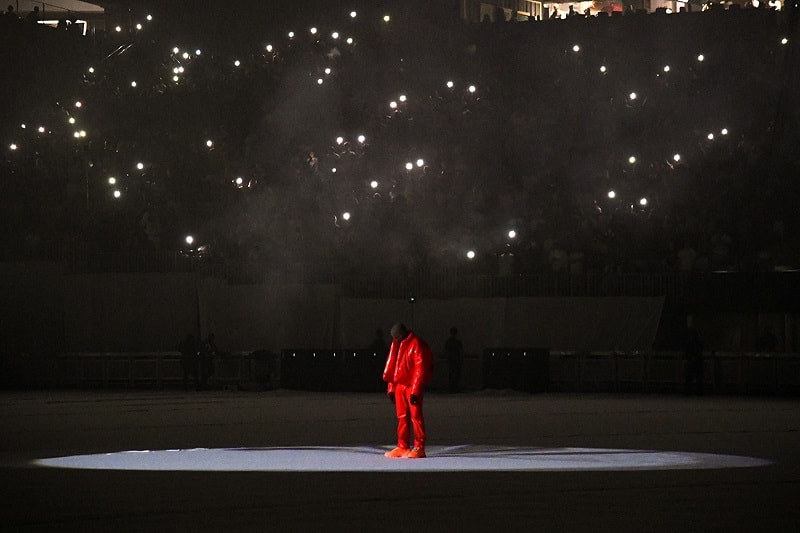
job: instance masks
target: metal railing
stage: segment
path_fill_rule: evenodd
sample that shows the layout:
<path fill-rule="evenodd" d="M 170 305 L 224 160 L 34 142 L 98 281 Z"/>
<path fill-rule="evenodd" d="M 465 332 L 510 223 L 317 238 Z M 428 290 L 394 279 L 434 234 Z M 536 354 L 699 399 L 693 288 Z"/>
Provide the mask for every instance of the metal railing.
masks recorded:
<path fill-rule="evenodd" d="M 667 393 L 683 393 L 686 379 L 686 361 L 681 352 L 581 352 L 545 351 L 547 376 L 533 376 L 537 381 L 546 385 L 537 388 L 536 392 Z M 95 352 L 60 354 L 45 365 L 40 364 L 27 370 L 21 367 L 16 369 L 15 386 L 96 388 L 176 387 L 184 384 L 179 352 Z M 800 354 L 757 353 L 753 352 L 728 353 L 718 352 L 704 358 L 704 391 L 709 394 L 800 396 Z M 275 387 L 282 380 L 280 357 L 273 353 L 269 359 L 239 352 L 215 360 L 215 376 L 210 383 L 216 388 L 248 388 L 248 384 L 261 384 L 262 389 Z M 472 355 L 464 358 L 462 388 L 466 390 L 477 390 L 486 387 L 486 357 Z M 344 355 L 359 352 L 351 350 L 305 350 L 319 357 L 319 365 L 307 364 L 303 368 L 304 380 L 314 383 L 313 372 L 327 372 L 331 370 L 322 359 L 333 354 Z M 432 390 L 445 390 L 447 386 L 447 359 L 437 359 Z M 380 368 L 368 357 L 361 357 L 347 372 L 357 372 L 356 363 L 361 365 L 379 381 Z M 319 379 L 329 382 L 322 374 Z M 503 387 L 495 382 L 492 387 Z"/>
<path fill-rule="evenodd" d="M 46 386 L 103 388 L 124 387 L 132 388 L 141 387 L 171 387 L 185 384 L 180 352 L 85 352 L 83 353 L 64 353 L 57 355 L 41 376 L 31 376 L 28 380 Z M 214 358 L 214 373 L 209 379 L 209 386 L 216 388 L 238 388 L 246 384 L 260 383 L 265 387 L 275 380 L 271 374 L 276 362 L 266 361 L 250 354 L 234 353 Z M 191 377 L 189 384 L 194 385 Z"/>

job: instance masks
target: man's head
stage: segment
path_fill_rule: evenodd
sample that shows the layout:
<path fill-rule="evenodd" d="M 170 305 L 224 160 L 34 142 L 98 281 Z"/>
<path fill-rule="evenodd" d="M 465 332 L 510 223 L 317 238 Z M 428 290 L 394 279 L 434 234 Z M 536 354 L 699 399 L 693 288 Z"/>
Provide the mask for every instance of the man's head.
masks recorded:
<path fill-rule="evenodd" d="M 398 340 L 402 340 L 408 335 L 408 331 L 405 325 L 401 323 L 397 323 L 391 327 L 391 335 L 393 339 Z"/>

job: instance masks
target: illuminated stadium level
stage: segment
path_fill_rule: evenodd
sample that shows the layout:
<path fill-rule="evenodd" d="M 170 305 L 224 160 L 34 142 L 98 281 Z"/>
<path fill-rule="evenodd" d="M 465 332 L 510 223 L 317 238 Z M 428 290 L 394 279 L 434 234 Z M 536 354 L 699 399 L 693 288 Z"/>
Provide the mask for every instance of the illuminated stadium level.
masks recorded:
<path fill-rule="evenodd" d="M 651 13 L 661 12 L 669 14 L 693 10 L 708 10 L 711 3 L 716 4 L 714 8 L 720 10 L 741 8 L 749 5 L 746 0 L 731 0 L 716 2 L 693 2 L 689 8 L 690 0 L 635 0 L 631 1 L 617 0 L 558 0 L 554 1 L 536 0 L 466 0 L 461 5 L 461 18 L 466 21 L 475 22 L 487 20 L 492 22 L 565 19 L 573 17 L 590 17 L 620 14 L 626 10 Z M 783 6 L 783 0 L 751 0 L 752 7 L 757 8 L 762 3 L 772 9 L 781 10 Z"/>
<path fill-rule="evenodd" d="M 88 33 L 88 21 L 80 19 L 76 19 L 69 22 L 69 26 L 78 25 L 80 34 L 84 36 Z M 39 24 L 47 26 L 53 28 L 58 28 L 59 24 L 63 23 L 63 21 L 58 19 L 47 19 L 38 21 Z"/>
<path fill-rule="evenodd" d="M 428 457 L 424 459 L 386 459 L 383 454 L 390 448 L 377 446 L 228 448 L 207 448 L 128 451 L 38 459 L 32 462 L 35 466 L 76 469 L 154 471 L 249 471 L 272 472 L 346 472 L 365 471 L 370 472 L 541 471 L 623 471 L 717 469 L 767 466 L 771 461 L 750 457 L 690 452 L 593 448 L 552 448 L 460 445 L 456 446 L 432 446 L 427 448 Z"/>

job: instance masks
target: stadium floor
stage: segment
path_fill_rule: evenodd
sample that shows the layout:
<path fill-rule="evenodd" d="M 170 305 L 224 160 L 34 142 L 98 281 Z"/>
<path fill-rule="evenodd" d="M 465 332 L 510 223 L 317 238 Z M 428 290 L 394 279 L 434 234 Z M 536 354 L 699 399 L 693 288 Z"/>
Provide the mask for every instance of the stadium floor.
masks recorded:
<path fill-rule="evenodd" d="M 382 394 L 322 393 L 286 391 L 254 392 L 125 391 L 45 391 L 0 393 L 0 461 L 2 490 L 0 528 L 11 531 L 446 531 L 796 531 L 800 518 L 800 410 L 796 399 L 715 396 L 535 394 L 490 390 L 457 395 L 429 393 L 425 400 L 429 455 L 425 460 L 388 460 L 381 453 L 394 443 L 394 409 Z"/>

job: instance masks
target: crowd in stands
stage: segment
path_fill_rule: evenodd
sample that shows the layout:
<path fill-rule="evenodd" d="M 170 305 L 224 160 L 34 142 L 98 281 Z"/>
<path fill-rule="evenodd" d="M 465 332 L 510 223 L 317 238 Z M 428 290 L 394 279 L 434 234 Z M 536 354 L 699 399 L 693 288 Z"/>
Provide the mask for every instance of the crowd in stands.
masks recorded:
<path fill-rule="evenodd" d="M 406 12 L 350 11 L 278 30 L 245 44 L 213 33 L 188 38 L 175 30 L 179 21 L 143 20 L 141 28 L 88 36 L 29 23 L 8 12 L 0 20 L 4 70 L 0 111 L 0 208 L 3 260 L 115 253 L 197 252 L 230 270 L 260 273 L 293 270 L 304 264 L 328 265 L 342 275 L 408 274 L 437 269 L 504 275 L 549 272 L 648 272 L 760 270 L 800 266 L 798 199 L 798 60 L 795 10 L 744 9 L 732 11 L 473 24 L 427 20 Z"/>

